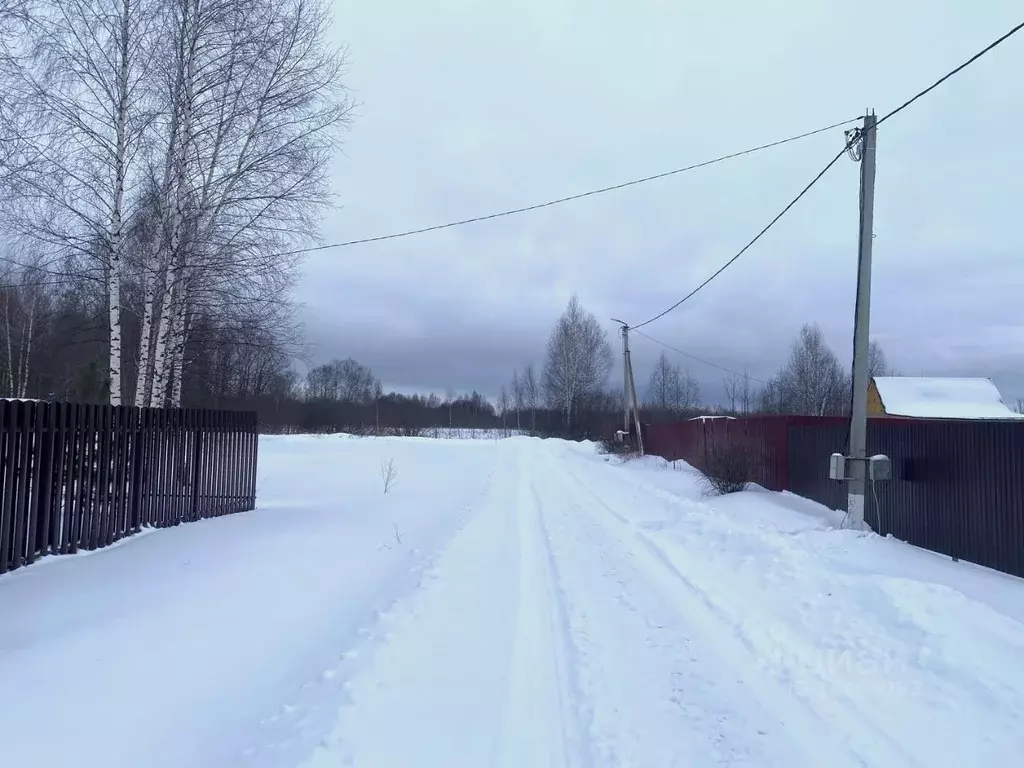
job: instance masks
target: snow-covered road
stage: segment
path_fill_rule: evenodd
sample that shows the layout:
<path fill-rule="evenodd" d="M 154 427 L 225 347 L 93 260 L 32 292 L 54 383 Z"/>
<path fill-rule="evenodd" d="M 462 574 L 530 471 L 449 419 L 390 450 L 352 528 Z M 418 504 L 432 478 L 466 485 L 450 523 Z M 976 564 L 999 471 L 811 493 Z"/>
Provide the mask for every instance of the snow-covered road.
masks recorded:
<path fill-rule="evenodd" d="M 1015 765 L 1024 748 L 1024 582 L 873 536 L 834 529 L 835 515 L 798 497 L 757 491 L 704 501 L 692 471 L 651 460 L 623 465 L 594 455 L 592 447 L 530 439 L 467 441 L 276 438 L 262 444 L 260 510 L 157 532 L 87 557 L 53 559 L 0 580 L 0 682 L 11 695 L 0 698 L 0 753 L 14 765 L 438 768 L 589 768 L 730 765 L 783 766 Z M 379 464 L 393 458 L 399 473 L 395 489 L 382 494 Z"/>

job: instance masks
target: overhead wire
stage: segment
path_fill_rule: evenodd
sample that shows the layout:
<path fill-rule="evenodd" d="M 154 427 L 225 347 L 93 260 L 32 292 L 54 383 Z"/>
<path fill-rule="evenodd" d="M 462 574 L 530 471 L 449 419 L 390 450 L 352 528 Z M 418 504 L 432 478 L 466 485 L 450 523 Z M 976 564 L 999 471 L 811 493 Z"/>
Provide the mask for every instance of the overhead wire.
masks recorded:
<path fill-rule="evenodd" d="M 1006 33 L 972 56 L 961 64 L 909 99 L 882 117 L 878 119 L 876 127 L 881 125 L 889 119 L 905 109 L 918 100 L 970 65 L 1020 31 L 1024 28 L 1024 21 L 1012 28 Z"/>
<path fill-rule="evenodd" d="M 734 256 L 727 261 L 707 279 L 667 309 L 644 321 L 631 327 L 635 329 L 645 326 L 663 317 L 677 308 L 696 294 L 734 263 L 787 213 L 838 161 L 860 138 L 860 131 L 855 131 L 847 140 L 846 145 L 778 215 Z M 876 128 L 926 95 L 1024 28 L 1024 22 L 1022 22 L 959 65 L 876 121 Z"/>
<path fill-rule="evenodd" d="M 860 118 L 851 118 L 833 124 L 689 165 L 628 181 L 526 206 L 422 228 L 397 232 L 378 236 L 275 253 L 274 257 L 294 255 L 406 237 L 528 212 L 614 191 L 673 176 L 790 143 L 853 123 Z M 58 285 L 73 278 L 69 275 L 47 268 L 43 265 L 30 265 L 0 254 L 0 260 L 22 268 L 60 277 L 59 280 L 19 284 L 23 287 Z M 0 285 L 0 289 L 19 287 L 19 285 Z"/>
<path fill-rule="evenodd" d="M 807 138 L 857 121 L 860 117 L 849 119 L 796 135 L 727 154 L 686 166 L 628 181 L 538 203 L 488 214 L 405 231 L 281 252 L 276 256 L 287 256 L 371 243 L 417 235 L 524 213 L 562 204 L 642 184 L 705 167 Z"/>
<path fill-rule="evenodd" d="M 638 324 L 629 326 L 633 329 L 641 328 L 663 317 L 673 311 L 696 294 L 721 274 L 741 257 L 765 234 L 796 205 L 811 188 L 834 166 L 847 150 L 849 144 L 834 157 L 824 167 L 766 226 L 737 253 L 700 284 L 682 298 L 666 309 L 654 316 Z"/>
<path fill-rule="evenodd" d="M 717 369 L 727 373 L 748 378 L 752 381 L 762 384 L 769 384 L 766 380 L 759 379 L 746 373 L 742 373 L 726 367 L 701 358 L 684 351 L 655 338 L 642 331 L 631 328 L 630 330 L 647 339 L 685 357 Z"/>
<path fill-rule="evenodd" d="M 766 143 L 679 168 L 526 206 L 420 228 L 353 240 L 279 252 L 273 256 L 295 255 L 371 243 L 417 235 L 529 212 L 646 183 L 708 166 L 807 138 L 855 122 L 859 117 L 845 120 L 782 139 Z M 860 137 L 855 131 L 844 147 L 780 213 L 735 255 L 698 286 L 664 311 L 631 327 L 635 330 L 654 322 L 671 312 L 695 295 L 741 257 L 803 198 L 806 194 L 835 164 L 839 159 Z M 1024 28 L 1023 21 L 936 81 L 879 119 L 876 128 L 948 80 Z M 41 267 L 32 266 L 37 271 L 62 277 L 58 280 L 0 286 L 6 288 L 57 285 L 70 280 L 71 276 Z M 31 267 L 8 257 L 0 257 L 3 261 L 27 268 Z"/>

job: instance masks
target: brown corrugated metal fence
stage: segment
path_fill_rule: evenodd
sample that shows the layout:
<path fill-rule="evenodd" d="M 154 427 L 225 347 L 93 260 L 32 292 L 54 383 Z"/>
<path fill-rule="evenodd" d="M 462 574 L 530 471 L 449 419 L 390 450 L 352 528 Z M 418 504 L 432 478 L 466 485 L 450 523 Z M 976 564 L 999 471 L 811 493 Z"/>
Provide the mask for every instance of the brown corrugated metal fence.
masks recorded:
<path fill-rule="evenodd" d="M 869 419 L 867 453 L 888 455 L 893 463 L 893 479 L 868 488 L 866 518 L 876 531 L 887 533 L 921 547 L 1024 577 L 1024 421 Z M 773 490 L 788 490 L 836 509 L 846 508 L 846 485 L 828 478 L 828 456 L 834 452 L 845 453 L 848 438 L 847 419 L 803 417 L 758 417 L 741 419 L 712 419 L 645 426 L 645 447 L 651 453 L 701 466 L 711 445 L 740 445 L 758 451 L 763 458 L 759 483 Z"/>
<path fill-rule="evenodd" d="M 147 526 L 163 527 L 255 508 L 257 428 L 256 413 L 177 409 L 153 409 L 23 401 L 1 401 L 0 406 L 0 573 L 25 565 L 46 554 L 62 554 L 104 547 Z"/>

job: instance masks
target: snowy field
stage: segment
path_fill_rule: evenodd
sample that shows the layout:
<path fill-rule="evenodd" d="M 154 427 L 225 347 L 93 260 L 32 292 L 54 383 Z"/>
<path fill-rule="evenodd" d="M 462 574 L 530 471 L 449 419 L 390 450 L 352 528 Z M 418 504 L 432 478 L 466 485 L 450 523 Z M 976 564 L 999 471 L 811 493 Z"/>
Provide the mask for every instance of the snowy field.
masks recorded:
<path fill-rule="evenodd" d="M 795 496 L 756 491 L 705 501 L 692 471 L 652 459 L 624 464 L 595 455 L 591 446 L 533 439 L 453 440 L 290 436 L 262 440 L 257 511 L 153 532 L 90 555 L 50 559 L 0 578 L 0 763 L 13 766 L 360 768 L 668 768 L 672 766 L 1011 766 L 1024 755 L 1024 582 L 871 535 L 834 529 L 838 515 Z M 398 476 L 384 495 L 380 467 L 391 459 Z"/>

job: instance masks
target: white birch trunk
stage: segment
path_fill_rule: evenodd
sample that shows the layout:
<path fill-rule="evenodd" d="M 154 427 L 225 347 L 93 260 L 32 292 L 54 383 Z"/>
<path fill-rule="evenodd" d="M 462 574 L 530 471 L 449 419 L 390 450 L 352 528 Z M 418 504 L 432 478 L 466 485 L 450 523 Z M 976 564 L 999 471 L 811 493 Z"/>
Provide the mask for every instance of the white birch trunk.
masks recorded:
<path fill-rule="evenodd" d="M 149 403 L 151 407 L 163 407 L 167 399 L 171 373 L 171 362 L 169 356 L 174 350 L 174 319 L 178 310 L 176 299 L 184 294 L 176 284 L 176 280 L 185 277 L 186 265 L 183 256 L 182 229 L 185 217 L 188 154 L 192 133 L 195 66 L 194 48 L 195 20 L 190 19 L 192 11 L 190 2 L 183 5 L 179 41 L 181 59 L 178 63 L 180 69 L 175 98 L 179 100 L 174 109 L 180 111 L 174 144 L 169 150 L 173 155 L 174 202 L 171 214 L 169 243 L 170 259 L 160 316 L 156 330 L 157 342 L 153 357 L 154 362 L 153 385 Z"/>
<path fill-rule="evenodd" d="M 182 379 L 186 332 L 184 316 L 177 325 L 175 334 L 176 342 L 172 354 L 170 391 L 170 408 L 180 408 L 182 388 Z"/>
<path fill-rule="evenodd" d="M 122 403 L 121 378 L 121 330 L 119 297 L 120 295 L 119 256 L 112 256 L 108 277 L 107 285 L 109 304 L 109 348 L 110 354 L 109 358 L 110 404 L 119 407 Z M 111 251 L 115 252 L 113 240 Z"/>
<path fill-rule="evenodd" d="M 34 330 L 34 321 L 36 308 L 37 296 L 34 294 L 29 304 L 27 316 L 27 323 L 23 338 L 21 362 L 21 376 L 18 397 L 25 398 L 27 393 L 29 378 L 32 346 Z"/>
<path fill-rule="evenodd" d="M 122 223 L 125 189 L 127 145 L 126 137 L 129 77 L 129 32 L 131 0 L 122 0 L 119 36 L 117 83 L 117 103 L 114 117 L 116 138 L 114 161 L 114 185 L 110 224 L 108 233 L 109 257 L 107 280 L 109 319 L 109 362 L 110 404 L 116 406 L 122 405 L 122 340 L 120 302 L 121 274 Z"/>
<path fill-rule="evenodd" d="M 165 289 L 157 329 L 157 339 L 153 357 L 153 378 L 148 407 L 164 407 L 167 391 L 167 369 L 169 344 L 173 333 L 172 322 L 174 315 L 175 296 L 174 283 L 176 273 L 175 264 L 171 264 L 167 274 L 167 285 Z"/>
<path fill-rule="evenodd" d="M 149 405 L 153 384 L 153 369 L 152 360 L 154 321 L 157 279 L 156 269 L 147 274 L 144 284 L 144 306 L 140 341 L 139 360 L 134 402 L 136 407 L 144 407 Z"/>
<path fill-rule="evenodd" d="M 8 365 L 7 368 L 9 385 L 7 388 L 8 395 L 13 397 L 15 388 L 14 381 L 14 373 L 11 332 L 9 310 L 10 294 L 6 293 L 4 301 L 4 313 L 6 334 L 6 341 Z"/>

